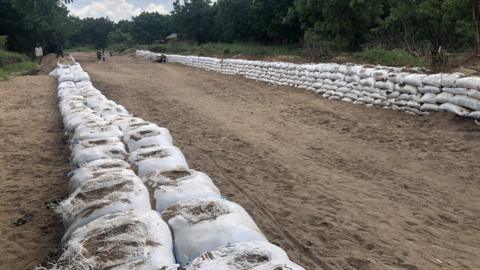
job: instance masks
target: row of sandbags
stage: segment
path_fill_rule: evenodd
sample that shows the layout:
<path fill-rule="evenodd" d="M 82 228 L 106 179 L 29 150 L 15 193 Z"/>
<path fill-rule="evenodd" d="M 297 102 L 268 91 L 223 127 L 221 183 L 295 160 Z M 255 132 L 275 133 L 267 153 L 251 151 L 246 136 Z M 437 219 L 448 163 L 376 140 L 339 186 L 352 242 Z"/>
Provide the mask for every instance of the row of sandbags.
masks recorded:
<path fill-rule="evenodd" d="M 464 77 L 461 73 L 447 74 L 421 74 L 418 69 L 408 69 L 379 66 L 344 65 L 336 64 L 298 64 L 279 62 L 250 61 L 237 59 L 222 59 L 205 57 L 174 55 L 167 55 L 167 62 L 174 62 L 227 74 L 241 75 L 248 78 L 276 85 L 287 85 L 306 89 L 329 99 L 371 106 L 378 106 L 388 109 L 400 110 L 412 114 L 425 114 L 435 111 L 450 112 L 458 115 L 480 120 L 480 77 Z M 160 54 L 138 50 L 136 56 L 155 60 Z"/>
<path fill-rule="evenodd" d="M 175 146 L 168 130 L 139 118 L 131 116 L 125 108 L 108 99 L 93 86 L 88 75 L 82 69 L 79 64 L 68 66 L 59 65 L 52 73 L 59 81 L 58 92 L 60 108 L 71 152 L 71 167 L 69 187 L 70 196 L 56 209 L 62 215 L 67 230 L 62 240 L 64 251 L 58 260 L 51 265 L 51 269 L 175 269 L 283 269 L 304 269 L 289 260 L 287 254 L 277 246 L 270 244 L 245 210 L 239 205 L 224 199 L 211 179 L 204 173 L 190 169 L 181 151 Z"/>

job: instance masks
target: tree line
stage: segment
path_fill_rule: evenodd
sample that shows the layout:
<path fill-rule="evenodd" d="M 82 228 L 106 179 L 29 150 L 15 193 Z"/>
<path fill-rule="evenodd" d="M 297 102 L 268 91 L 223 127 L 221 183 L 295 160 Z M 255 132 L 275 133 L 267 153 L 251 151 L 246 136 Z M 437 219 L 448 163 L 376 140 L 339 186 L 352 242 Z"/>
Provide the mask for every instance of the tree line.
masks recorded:
<path fill-rule="evenodd" d="M 320 56 L 335 51 L 357 51 L 367 47 L 398 48 L 407 50 L 414 54 L 424 54 L 429 51 L 441 50 L 460 51 L 480 47 L 480 0 L 288 0 L 218 0 L 214 3 L 210 0 L 175 0 L 173 12 L 166 15 L 155 13 L 143 13 L 127 21 L 113 22 L 107 18 L 94 18 L 80 19 L 69 14 L 64 1 L 58 0 L 0 0 L 0 35 L 8 36 L 7 47 L 17 51 L 29 51 L 37 42 L 47 47 L 62 44 L 67 47 L 86 46 L 104 47 L 108 45 L 121 44 L 125 46 L 133 46 L 137 44 L 150 44 L 161 41 L 171 33 L 178 33 L 180 39 L 199 43 L 212 42 L 252 42 L 264 44 L 299 44 Z"/>

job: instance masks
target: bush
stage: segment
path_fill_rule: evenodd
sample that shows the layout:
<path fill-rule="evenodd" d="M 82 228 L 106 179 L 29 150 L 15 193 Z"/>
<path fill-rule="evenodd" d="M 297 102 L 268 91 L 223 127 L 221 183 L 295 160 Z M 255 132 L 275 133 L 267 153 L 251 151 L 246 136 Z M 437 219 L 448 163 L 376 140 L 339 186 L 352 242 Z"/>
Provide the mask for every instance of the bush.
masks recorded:
<path fill-rule="evenodd" d="M 29 59 L 27 56 L 17 53 L 1 50 L 0 51 L 0 67 L 25 61 L 28 61 Z"/>
<path fill-rule="evenodd" d="M 373 64 L 378 64 L 390 66 L 398 66 L 417 67 L 421 67 L 426 66 L 426 61 L 424 57 L 419 57 L 415 56 L 404 50 L 400 49 L 387 50 L 382 48 L 374 48 L 370 49 L 366 49 L 358 53 L 354 53 L 352 57 L 356 60 Z"/>
<path fill-rule="evenodd" d="M 5 47 L 6 45 L 7 40 L 7 36 L 0 36 L 0 50 L 7 48 Z"/>

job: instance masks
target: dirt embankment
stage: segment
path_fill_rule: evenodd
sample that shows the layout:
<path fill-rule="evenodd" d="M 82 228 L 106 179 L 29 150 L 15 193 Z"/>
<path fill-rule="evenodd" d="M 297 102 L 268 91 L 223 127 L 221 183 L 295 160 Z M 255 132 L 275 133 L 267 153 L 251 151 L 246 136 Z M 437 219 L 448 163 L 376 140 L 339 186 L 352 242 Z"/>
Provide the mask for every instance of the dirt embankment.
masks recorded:
<path fill-rule="evenodd" d="M 63 233 L 63 228 L 60 218 L 47 206 L 67 195 L 68 152 L 63 141 L 63 128 L 57 107 L 56 88 L 55 80 L 47 76 L 23 76 L 15 77 L 7 81 L 0 81 L 0 225 L 0 269 L 32 269 L 36 266 L 47 262 L 47 257 L 58 251 L 59 242 Z"/>
<path fill-rule="evenodd" d="M 96 84 L 108 97 L 125 106 L 134 114 L 170 129 L 178 146 L 184 151 L 192 168 L 203 171 L 210 175 L 226 197 L 243 205 L 251 214 L 270 240 L 288 251 L 293 260 L 311 269 L 480 269 L 480 177 L 480 167 L 476 164 L 480 155 L 480 128 L 470 120 L 442 114 L 421 117 L 327 100 L 300 90 L 286 87 L 274 87 L 235 76 L 228 76 L 170 64 L 156 64 L 125 56 L 109 58 L 106 63 L 95 61 L 92 54 L 76 54 L 76 58 L 82 62 Z"/>

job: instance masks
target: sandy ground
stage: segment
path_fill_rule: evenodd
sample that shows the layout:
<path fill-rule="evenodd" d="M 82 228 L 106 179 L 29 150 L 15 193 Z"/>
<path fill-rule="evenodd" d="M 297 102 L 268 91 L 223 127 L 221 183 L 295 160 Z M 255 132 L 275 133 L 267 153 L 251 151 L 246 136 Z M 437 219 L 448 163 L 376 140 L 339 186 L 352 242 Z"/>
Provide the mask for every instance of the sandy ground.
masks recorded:
<path fill-rule="evenodd" d="M 63 230 L 60 220 L 47 205 L 52 202 L 66 196 L 67 187 L 68 155 L 62 136 L 62 126 L 57 107 L 56 90 L 56 82 L 47 75 L 15 77 L 7 81 L 0 81 L 0 238 L 0 269 L 32 269 L 36 266 L 46 262 L 48 257 L 53 255 L 57 252 Z"/>
<path fill-rule="evenodd" d="M 184 151 L 192 168 L 209 173 L 226 197 L 243 205 L 251 214 L 270 240 L 288 251 L 292 259 L 310 269 L 480 269 L 480 167 L 478 163 L 480 155 L 480 127 L 469 120 L 441 114 L 419 117 L 396 112 L 330 101 L 294 88 L 269 86 L 236 76 L 223 75 L 172 64 L 156 64 L 126 56 L 110 58 L 106 63 L 96 62 L 93 55 L 77 54 L 76 59 L 80 60 L 99 88 L 110 98 L 125 106 L 134 114 L 169 128 L 178 146 Z"/>

